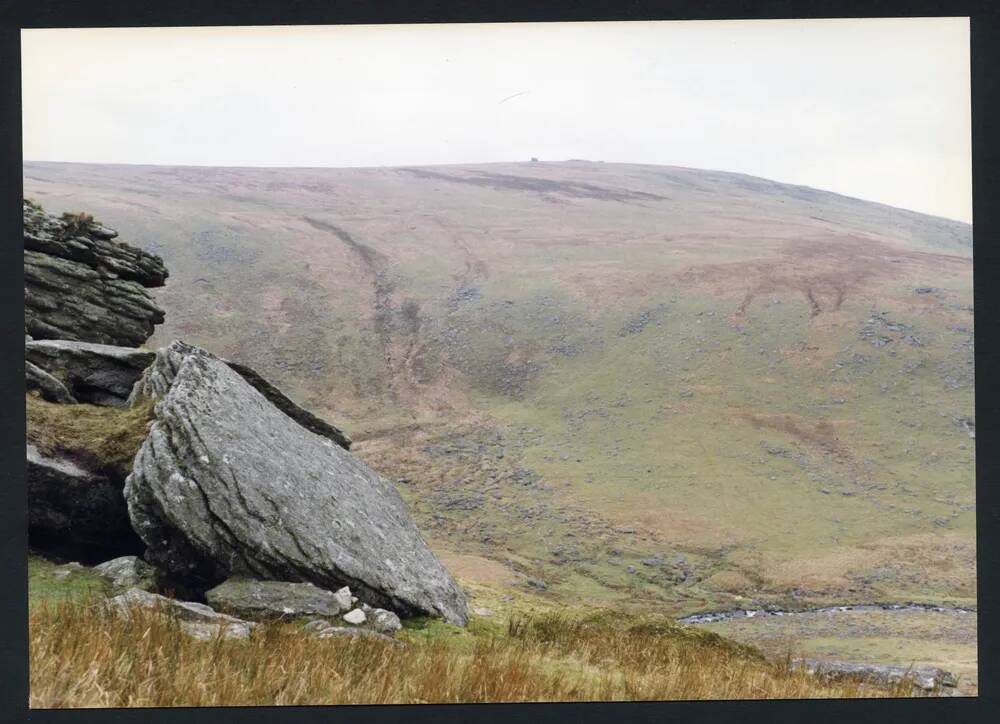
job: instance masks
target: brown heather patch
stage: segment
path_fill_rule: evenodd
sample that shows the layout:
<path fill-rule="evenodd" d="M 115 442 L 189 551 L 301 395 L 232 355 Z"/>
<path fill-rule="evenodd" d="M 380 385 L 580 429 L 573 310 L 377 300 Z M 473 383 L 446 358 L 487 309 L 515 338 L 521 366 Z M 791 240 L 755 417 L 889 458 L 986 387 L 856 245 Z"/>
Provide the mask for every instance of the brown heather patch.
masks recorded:
<path fill-rule="evenodd" d="M 854 420 L 813 420 L 794 414 L 757 414 L 744 411 L 735 411 L 732 416 L 737 420 L 747 422 L 759 429 L 770 429 L 790 435 L 805 443 L 822 449 L 841 458 L 848 458 L 849 454 L 841 439 L 841 433 L 856 424 Z"/>
<path fill-rule="evenodd" d="M 612 310 L 623 309 L 649 296 L 655 290 L 662 289 L 671 279 L 667 272 L 658 270 L 650 271 L 630 268 L 618 259 L 587 262 L 580 262 L 571 266 L 557 266 L 548 271 L 554 283 L 584 307 L 592 318 L 596 319 Z"/>
<path fill-rule="evenodd" d="M 172 619 L 139 609 L 123 620 L 96 606 L 67 603 L 34 607 L 30 613 L 30 706 L 34 708 L 429 703 L 550 701 L 732 699 L 879 697 L 903 695 L 902 687 L 892 690 L 848 684 L 829 685 L 765 660 L 756 650 L 695 629 L 678 627 L 668 620 L 593 616 L 575 619 L 548 614 L 512 619 L 507 626 L 463 632 L 456 629 L 438 637 L 402 632 L 403 647 L 366 639 L 316 639 L 304 635 L 290 624 L 263 625 L 246 641 L 196 641 L 186 636 Z"/>
<path fill-rule="evenodd" d="M 866 543 L 850 544 L 844 543 L 820 553 L 812 552 L 808 557 L 765 553 L 745 554 L 741 552 L 733 553 L 728 559 L 745 571 L 753 571 L 759 574 L 764 590 L 783 591 L 796 587 L 802 587 L 815 592 L 843 595 L 857 578 L 881 570 L 890 577 L 884 585 L 891 585 L 894 579 L 912 578 L 920 581 L 924 589 L 949 591 L 953 596 L 971 598 L 976 594 L 975 561 L 975 546 L 962 533 L 938 532 L 893 536 Z"/>
<path fill-rule="evenodd" d="M 433 540 L 428 540 L 429 544 L 450 573 L 459 580 L 476 584 L 496 586 L 508 586 L 517 584 L 521 579 L 515 571 L 498 561 L 481 556 L 470 554 L 460 554 L 446 550 Z"/>

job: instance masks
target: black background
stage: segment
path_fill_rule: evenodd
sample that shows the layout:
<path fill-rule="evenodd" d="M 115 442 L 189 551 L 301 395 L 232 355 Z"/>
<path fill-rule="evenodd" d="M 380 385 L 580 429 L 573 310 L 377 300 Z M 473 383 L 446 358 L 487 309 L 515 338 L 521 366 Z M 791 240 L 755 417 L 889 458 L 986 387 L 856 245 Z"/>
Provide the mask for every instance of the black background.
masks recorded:
<path fill-rule="evenodd" d="M 1000 208 L 1000 163 L 995 136 L 1000 80 L 1000 2 L 895 1 L 717 0 L 658 2 L 524 1 L 401 1 L 387 2 L 296 0 L 175 0 L 169 3 L 138 0 L 0 0 L 0 546 L 0 722 L 289 722 L 514 722 L 725 722 L 935 722 L 939 724 L 1000 720 L 997 659 L 998 534 L 1000 530 L 1000 501 L 995 485 L 1000 457 L 992 444 L 1000 444 L 998 431 L 997 338 Z M 975 317 L 979 622 L 979 697 L 963 699 L 537 704 L 82 710 L 28 710 L 27 571 L 23 341 L 23 302 L 21 224 L 22 185 L 19 28 L 378 23 L 477 22 L 765 18 L 887 17 L 903 16 L 971 16 Z M 53 112 L 73 114 L 73 108 L 59 108 L 56 99 Z"/>

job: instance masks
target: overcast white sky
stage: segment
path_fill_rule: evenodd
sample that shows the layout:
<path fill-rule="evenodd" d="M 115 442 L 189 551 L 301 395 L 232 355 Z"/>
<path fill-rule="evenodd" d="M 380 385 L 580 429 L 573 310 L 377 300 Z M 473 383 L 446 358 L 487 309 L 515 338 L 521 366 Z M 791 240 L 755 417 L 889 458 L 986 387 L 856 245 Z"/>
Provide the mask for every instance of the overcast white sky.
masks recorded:
<path fill-rule="evenodd" d="M 22 31 L 24 156 L 26 160 L 249 166 L 380 166 L 571 158 L 676 165 L 742 172 L 807 185 L 971 222 L 971 166 L 968 20 L 916 19 L 199 28 L 66 29 Z"/>

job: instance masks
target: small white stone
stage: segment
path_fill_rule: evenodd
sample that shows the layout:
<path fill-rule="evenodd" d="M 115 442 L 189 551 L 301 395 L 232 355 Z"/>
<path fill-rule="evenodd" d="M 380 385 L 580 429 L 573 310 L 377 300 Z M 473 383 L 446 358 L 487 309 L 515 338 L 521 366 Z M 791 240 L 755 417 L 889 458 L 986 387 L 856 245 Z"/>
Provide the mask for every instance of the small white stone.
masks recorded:
<path fill-rule="evenodd" d="M 493 613 L 491 609 L 483 607 L 477 607 L 472 609 L 473 613 L 478 616 L 485 617 L 492 616 Z"/>
<path fill-rule="evenodd" d="M 351 624 L 360 625 L 366 621 L 366 615 L 361 609 L 354 609 L 342 617 L 344 621 Z"/>
<path fill-rule="evenodd" d="M 349 588 L 345 586 L 337 591 L 333 595 L 342 612 L 349 610 L 354 606 L 354 599 L 352 596 Z"/>

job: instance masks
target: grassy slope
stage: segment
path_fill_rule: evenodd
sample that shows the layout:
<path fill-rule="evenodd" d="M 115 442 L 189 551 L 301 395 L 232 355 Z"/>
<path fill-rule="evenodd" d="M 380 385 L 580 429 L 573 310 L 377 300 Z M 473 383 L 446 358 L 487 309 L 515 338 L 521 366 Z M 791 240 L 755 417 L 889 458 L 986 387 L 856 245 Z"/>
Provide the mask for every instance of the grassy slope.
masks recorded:
<path fill-rule="evenodd" d="M 124 620 L 98 605 L 104 586 L 87 568 L 57 578 L 60 568 L 34 557 L 29 563 L 30 589 L 31 708 L 91 707 L 362 704 L 551 701 L 882 697 L 910 695 L 910 687 L 866 688 L 848 683 L 827 684 L 763 659 L 759 651 L 695 629 L 680 628 L 663 617 L 609 615 L 578 607 L 562 608 L 559 613 L 523 610 L 492 618 L 474 618 L 467 629 L 429 620 L 410 620 L 397 636 L 401 647 L 364 639 L 315 639 L 300 631 L 301 622 L 262 623 L 247 641 L 196 641 L 184 634 L 173 620 L 139 608 Z"/>
<path fill-rule="evenodd" d="M 973 417 L 971 235 L 965 226 L 819 192 L 736 175 L 658 167 L 568 163 L 507 164 L 429 169 L 299 170 L 185 169 L 28 164 L 25 191 L 52 211 L 86 209 L 133 241 L 166 257 L 172 279 L 157 295 L 169 313 L 153 344 L 179 336 L 255 366 L 298 400 L 346 426 L 358 441 L 356 450 L 385 474 L 410 478 L 401 490 L 437 550 L 469 553 L 469 579 L 523 597 L 528 575 L 548 584 L 540 599 L 637 606 L 677 613 L 747 604 L 752 599 L 785 603 L 888 600 L 974 601 L 974 443 L 957 420 Z"/>

